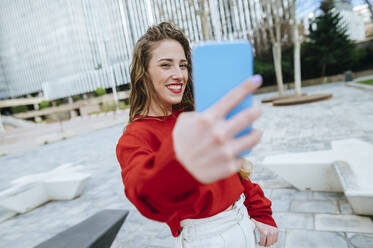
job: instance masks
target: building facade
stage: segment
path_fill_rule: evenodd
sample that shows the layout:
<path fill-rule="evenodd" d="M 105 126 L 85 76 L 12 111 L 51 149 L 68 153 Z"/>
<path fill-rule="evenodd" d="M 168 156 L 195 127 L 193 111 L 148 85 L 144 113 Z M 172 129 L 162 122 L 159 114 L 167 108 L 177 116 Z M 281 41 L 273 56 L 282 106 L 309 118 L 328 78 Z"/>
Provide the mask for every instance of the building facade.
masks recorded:
<path fill-rule="evenodd" d="M 240 39 L 248 39 L 253 43 L 256 50 L 268 47 L 268 33 L 264 24 L 263 1 L 255 0 L 104 0 L 90 1 L 86 0 L 0 0 L 0 98 L 9 98 L 21 96 L 33 93 L 42 92 L 46 99 L 55 99 L 93 91 L 99 87 L 108 88 L 129 83 L 129 67 L 134 43 L 146 30 L 150 25 L 164 21 L 169 21 L 174 23 L 183 30 L 192 43 L 207 39 L 225 40 Z M 290 19 L 290 8 L 291 0 L 277 0 L 279 5 L 278 13 L 283 20 Z M 203 13 L 208 15 L 204 22 L 202 17 Z M 202 1 L 206 12 L 202 12 Z"/>
<path fill-rule="evenodd" d="M 365 31 L 364 18 L 354 12 L 353 7 L 351 3 L 346 1 L 339 1 L 341 2 L 336 2 L 335 7 L 337 12 L 340 14 L 341 18 L 341 23 L 345 28 L 346 26 L 347 33 L 350 39 L 351 40 L 356 41 L 360 41 L 365 40 L 366 36 L 365 35 Z"/>

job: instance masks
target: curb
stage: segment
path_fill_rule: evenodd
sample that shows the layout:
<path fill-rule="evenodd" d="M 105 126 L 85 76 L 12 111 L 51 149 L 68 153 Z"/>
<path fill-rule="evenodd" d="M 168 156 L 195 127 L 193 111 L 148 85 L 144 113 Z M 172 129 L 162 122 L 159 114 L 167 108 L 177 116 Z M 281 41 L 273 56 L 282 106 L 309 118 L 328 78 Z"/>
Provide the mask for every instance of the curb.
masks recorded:
<path fill-rule="evenodd" d="M 357 88 L 365 90 L 368 90 L 373 91 L 373 86 L 362 84 L 354 82 L 346 82 L 346 86 Z"/>

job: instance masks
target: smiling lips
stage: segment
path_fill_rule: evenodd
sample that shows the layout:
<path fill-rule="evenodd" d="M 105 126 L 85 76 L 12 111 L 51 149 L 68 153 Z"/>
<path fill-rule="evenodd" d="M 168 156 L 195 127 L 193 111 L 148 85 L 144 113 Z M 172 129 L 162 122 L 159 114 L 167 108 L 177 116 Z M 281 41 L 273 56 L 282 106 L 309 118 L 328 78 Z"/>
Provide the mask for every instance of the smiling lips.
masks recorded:
<path fill-rule="evenodd" d="M 180 94 L 182 91 L 182 85 L 184 84 L 178 83 L 176 84 L 169 84 L 165 86 L 173 93 L 176 94 Z"/>

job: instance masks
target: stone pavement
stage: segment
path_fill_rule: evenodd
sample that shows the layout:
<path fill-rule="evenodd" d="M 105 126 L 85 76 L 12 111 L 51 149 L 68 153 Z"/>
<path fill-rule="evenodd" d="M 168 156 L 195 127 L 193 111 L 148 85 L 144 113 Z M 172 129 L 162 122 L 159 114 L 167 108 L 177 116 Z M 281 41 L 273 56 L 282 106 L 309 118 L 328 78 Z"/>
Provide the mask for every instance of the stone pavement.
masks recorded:
<path fill-rule="evenodd" d="M 93 175 L 81 197 L 70 201 L 57 201 L 48 203 L 26 214 L 17 216 L 1 222 L 1 217 L 8 213 L 4 210 L 0 210 L 0 247 L 29 248 L 41 242 L 103 209 L 110 208 L 130 209 L 130 214 L 119 233 L 112 247 L 117 248 L 173 247 L 173 240 L 166 225 L 144 218 L 124 196 L 119 166 L 115 157 L 115 146 L 125 124 L 124 123 L 112 127 L 91 132 L 24 151 L 0 157 L 0 190 L 6 188 L 10 181 L 21 176 L 46 171 L 68 162 L 80 162 Z M 262 141 L 249 156 L 256 163 L 261 162 L 265 156 L 279 154 L 330 149 L 330 141 L 348 138 L 358 138 L 373 144 L 373 107 L 373 92 L 347 87 L 342 83 L 327 84 L 303 88 L 304 93 L 332 93 L 335 97 L 326 101 L 304 105 L 281 107 L 274 107 L 269 104 L 262 105 L 263 116 L 255 123 L 255 127 L 264 131 Z M 356 248 L 373 247 L 373 230 L 372 217 L 355 216 L 343 193 L 300 192 L 264 167 L 255 166 L 253 180 L 263 186 L 266 196 L 272 200 L 274 215 L 280 230 L 280 241 L 273 247 L 284 248 L 293 248 L 340 247 Z M 275 95 L 276 93 L 255 95 L 254 100 L 259 104 L 261 99 Z"/>

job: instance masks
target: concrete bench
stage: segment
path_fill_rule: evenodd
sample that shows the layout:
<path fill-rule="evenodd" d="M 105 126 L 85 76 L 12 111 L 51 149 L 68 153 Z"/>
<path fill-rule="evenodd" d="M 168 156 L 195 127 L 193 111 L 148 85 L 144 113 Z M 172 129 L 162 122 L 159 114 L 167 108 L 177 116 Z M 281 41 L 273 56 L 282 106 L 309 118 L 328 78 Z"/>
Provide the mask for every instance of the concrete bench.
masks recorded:
<path fill-rule="evenodd" d="M 7 190 L 0 192 L 0 207 L 19 213 L 25 213 L 51 200 L 71 200 L 81 195 L 91 174 L 80 172 L 84 167 L 71 164 L 66 164 L 46 173 L 41 173 L 25 176 L 12 181 L 12 186 Z"/>
<path fill-rule="evenodd" d="M 103 210 L 80 223 L 62 232 L 34 247 L 35 248 L 51 248 L 49 247 L 58 248 L 76 247 L 83 248 L 109 248 L 111 245 L 121 227 L 129 212 L 126 210 Z"/>
<path fill-rule="evenodd" d="M 333 163 L 334 168 L 337 174 L 345 195 L 352 207 L 355 213 L 366 215 L 373 215 L 373 184 L 371 176 L 373 172 L 373 145 L 359 140 L 354 139 L 352 140 L 345 140 L 336 142 L 332 142 L 333 149 L 345 151 L 340 160 Z"/>
<path fill-rule="evenodd" d="M 332 150 L 327 151 L 323 151 L 289 154 L 270 156 L 266 157 L 262 163 L 262 165 L 270 169 L 301 191 L 309 190 L 314 191 L 330 191 L 339 192 L 343 191 L 337 175 L 331 164 L 337 160 L 338 155 Z"/>
<path fill-rule="evenodd" d="M 262 165 L 270 169 L 279 175 L 299 190 L 325 191 L 344 192 L 356 214 L 373 215 L 373 185 L 371 177 L 373 170 L 373 145 L 357 139 L 349 139 L 347 140 L 334 141 L 331 143 L 332 149 L 327 151 L 322 151 L 270 156 L 265 158 Z"/>
<path fill-rule="evenodd" d="M 357 176 L 348 164 L 342 161 L 336 161 L 333 165 L 339 177 L 344 193 L 350 204 L 355 213 L 362 215 L 373 215 L 373 183 L 366 187 L 362 187 L 360 184 L 361 182 Z"/>

